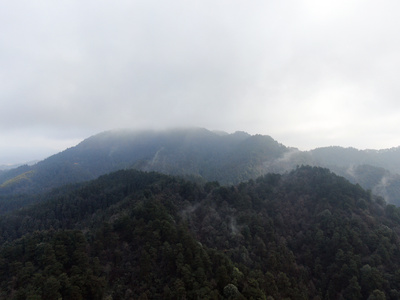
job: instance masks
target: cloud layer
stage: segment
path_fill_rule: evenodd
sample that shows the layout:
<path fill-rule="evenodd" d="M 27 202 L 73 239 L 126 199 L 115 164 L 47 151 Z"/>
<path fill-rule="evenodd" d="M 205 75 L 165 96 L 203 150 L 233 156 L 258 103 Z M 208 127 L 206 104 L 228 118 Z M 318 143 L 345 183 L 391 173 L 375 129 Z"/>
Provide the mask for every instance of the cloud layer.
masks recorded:
<path fill-rule="evenodd" d="M 400 23 L 396 14 L 400 8 L 400 3 L 391 0 L 383 2 L 354 0 L 250 1 L 135 1 L 30 1 L 4 2 L 0 15 L 0 78 L 2 83 L 0 87 L 0 157 L 6 157 L 12 149 L 26 153 L 27 149 L 45 155 L 102 130 L 124 127 L 141 128 L 145 127 L 160 128 L 178 126 L 198 126 L 229 131 L 244 130 L 250 133 L 268 134 L 286 145 L 305 149 L 329 145 L 353 146 L 360 148 L 384 148 L 400 145 L 399 72 L 400 68 Z"/>

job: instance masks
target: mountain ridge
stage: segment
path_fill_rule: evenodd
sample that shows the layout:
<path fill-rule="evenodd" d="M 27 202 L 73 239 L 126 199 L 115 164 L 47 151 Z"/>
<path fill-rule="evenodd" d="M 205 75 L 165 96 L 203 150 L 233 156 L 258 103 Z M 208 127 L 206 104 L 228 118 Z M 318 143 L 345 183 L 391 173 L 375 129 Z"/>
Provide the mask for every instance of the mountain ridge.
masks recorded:
<path fill-rule="evenodd" d="M 69 183 L 93 179 L 103 174 L 125 168 L 138 168 L 144 170 L 158 171 L 169 174 L 191 175 L 203 177 L 207 180 L 218 180 L 228 184 L 252 178 L 262 174 L 260 165 L 250 161 L 267 156 L 276 156 L 287 149 L 268 136 L 254 136 L 241 132 L 225 135 L 220 135 L 204 129 L 177 130 L 167 131 L 139 131 L 123 130 L 102 132 L 86 139 L 74 147 L 69 148 L 42 161 L 32 166 L 24 166 L 0 175 L 0 184 L 4 184 L 4 182 L 29 171 L 35 171 L 30 188 L 15 186 L 16 191 L 11 187 L 0 189 L 0 193 L 11 193 L 29 191 L 35 191 Z M 218 174 L 221 167 L 226 174 L 229 170 L 233 175 L 223 176 Z M 248 174 L 243 174 L 239 168 L 243 168 Z M 247 141 L 252 146 L 246 146 Z M 249 153 L 250 149 L 255 153 Z"/>
<path fill-rule="evenodd" d="M 269 172 L 281 173 L 288 172 L 300 165 L 306 165 L 326 167 L 354 183 L 359 183 L 364 187 L 385 198 L 388 202 L 400 205 L 400 147 L 378 150 L 360 150 L 350 147 L 346 148 L 335 146 L 318 148 L 307 151 L 301 151 L 295 148 L 286 147 L 267 135 L 253 135 L 240 131 L 231 134 L 212 131 L 202 128 L 190 128 L 158 131 L 154 130 L 132 130 L 126 129 L 106 131 L 87 138 L 77 145 L 45 159 L 31 166 L 21 166 L 15 169 L 0 172 L 0 195 L 10 195 L 42 192 L 61 185 L 94 179 L 101 175 L 121 169 L 133 168 L 146 171 L 155 171 L 173 175 L 179 175 L 199 181 L 218 181 L 225 186 L 252 179 Z"/>

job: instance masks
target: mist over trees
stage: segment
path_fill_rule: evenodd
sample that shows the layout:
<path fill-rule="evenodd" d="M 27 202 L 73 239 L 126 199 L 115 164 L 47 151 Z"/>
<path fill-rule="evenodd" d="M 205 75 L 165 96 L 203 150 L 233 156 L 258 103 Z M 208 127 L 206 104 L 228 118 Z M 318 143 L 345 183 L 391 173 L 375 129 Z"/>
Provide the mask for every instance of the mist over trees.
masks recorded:
<path fill-rule="evenodd" d="M 159 299 L 198 299 L 265 299 L 269 297 L 276 299 L 364 299 L 378 297 L 398 299 L 400 290 L 398 275 L 400 260 L 399 245 L 400 209 L 392 205 L 325 169 L 308 167 L 301 167 L 285 175 L 270 174 L 231 186 L 221 186 L 216 182 L 201 184 L 153 172 L 147 173 L 131 170 L 119 171 L 82 185 L 66 187 L 45 195 L 39 203 L 0 217 L 0 261 L 1 297 L 9 299 L 41 298 L 52 299 Z"/>

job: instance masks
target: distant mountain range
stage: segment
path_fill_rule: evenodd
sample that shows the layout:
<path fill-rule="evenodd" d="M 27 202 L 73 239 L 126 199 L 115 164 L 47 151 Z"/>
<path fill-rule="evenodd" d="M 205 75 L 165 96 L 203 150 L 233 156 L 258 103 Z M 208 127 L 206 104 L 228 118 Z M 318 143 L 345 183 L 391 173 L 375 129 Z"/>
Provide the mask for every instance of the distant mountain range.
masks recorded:
<path fill-rule="evenodd" d="M 6 164 L 0 165 L 0 172 L 9 170 L 14 169 L 22 165 L 33 165 L 40 161 L 38 160 L 33 160 L 35 161 L 30 161 L 25 163 L 13 164 Z"/>
<path fill-rule="evenodd" d="M 319 166 L 327 168 L 339 175 L 344 177 L 351 182 L 360 184 L 363 188 L 371 190 L 374 193 L 385 198 L 387 202 L 400 205 L 400 147 L 382 150 L 358 150 L 354 148 L 346 148 L 334 146 L 330 147 L 319 148 L 309 151 L 300 151 L 296 150 L 285 154 L 279 159 L 269 163 L 269 170 L 281 173 L 292 169 L 297 165 L 304 165 Z"/>
<path fill-rule="evenodd" d="M 147 131 L 117 130 L 104 132 L 88 138 L 79 144 L 33 165 L 24 165 L 13 169 L 0 171 L 0 195 L 22 194 L 43 192 L 62 185 L 90 180 L 107 173 L 121 169 L 136 169 L 144 171 L 155 171 L 172 175 L 180 175 L 199 182 L 216 181 L 224 185 L 234 184 L 256 178 L 261 175 L 272 172 L 283 173 L 302 165 L 320 166 L 328 168 L 337 174 L 385 198 L 388 202 L 400 205 L 400 148 L 381 150 L 359 150 L 352 148 L 333 147 L 319 148 L 309 151 L 302 151 L 282 145 L 269 136 L 261 135 L 253 135 L 243 132 L 237 132 L 230 134 L 198 128 L 160 131 Z"/>

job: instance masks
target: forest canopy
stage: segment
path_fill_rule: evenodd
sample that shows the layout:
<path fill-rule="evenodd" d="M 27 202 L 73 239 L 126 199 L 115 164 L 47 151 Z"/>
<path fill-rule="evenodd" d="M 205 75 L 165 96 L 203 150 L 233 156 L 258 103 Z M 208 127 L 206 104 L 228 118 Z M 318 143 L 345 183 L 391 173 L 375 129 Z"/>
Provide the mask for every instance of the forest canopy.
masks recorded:
<path fill-rule="evenodd" d="M 196 299 L 352 299 L 398 299 L 400 295 L 400 261 L 399 244 L 400 210 L 392 205 L 325 169 L 313 167 L 301 167 L 284 175 L 270 174 L 232 186 L 221 186 L 216 182 L 201 184 L 166 175 L 129 170 L 115 172 L 88 183 L 64 187 L 42 196 L 38 203 L 4 215 L 0 218 L 1 245 L 0 250 L 0 298 L 17 299 Z"/>

